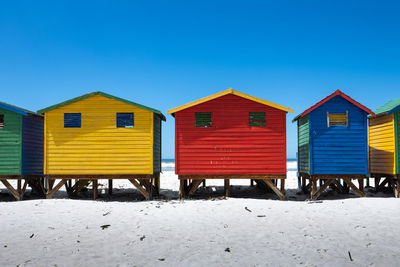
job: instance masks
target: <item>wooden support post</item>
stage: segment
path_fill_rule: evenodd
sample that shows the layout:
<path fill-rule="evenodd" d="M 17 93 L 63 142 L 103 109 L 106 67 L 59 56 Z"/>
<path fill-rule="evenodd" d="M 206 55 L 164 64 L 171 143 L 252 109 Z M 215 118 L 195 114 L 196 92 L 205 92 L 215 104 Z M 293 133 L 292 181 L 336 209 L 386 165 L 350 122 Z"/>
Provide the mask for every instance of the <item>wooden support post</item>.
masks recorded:
<path fill-rule="evenodd" d="M 49 190 L 46 194 L 46 198 L 48 199 L 52 198 L 53 195 L 66 183 L 67 183 L 68 180 L 66 179 L 62 179 L 53 189 Z"/>
<path fill-rule="evenodd" d="M 254 180 L 252 179 L 250 179 L 250 187 L 253 187 L 254 185 Z"/>
<path fill-rule="evenodd" d="M 184 179 L 180 179 L 180 183 L 179 194 L 179 199 L 180 199 L 184 198 L 185 194 L 185 181 Z"/>
<path fill-rule="evenodd" d="M 281 183 L 281 187 L 280 191 L 284 194 L 285 194 L 285 179 L 280 179 Z"/>
<path fill-rule="evenodd" d="M 9 191 L 14 198 L 19 201 L 20 200 L 20 195 L 7 180 L 8 179 L 1 179 L 1 180 L 4 185 Z"/>
<path fill-rule="evenodd" d="M 359 188 L 363 193 L 364 191 L 364 179 L 362 178 L 360 179 L 359 180 L 358 178 Z"/>
<path fill-rule="evenodd" d="M 315 193 L 311 195 L 311 199 L 315 200 L 319 198 L 318 197 L 322 194 L 321 193 L 325 191 L 328 186 L 335 180 L 333 179 L 326 179 L 323 184 L 319 189 L 319 190 L 315 192 Z M 320 181 L 323 181 L 321 178 Z"/>
<path fill-rule="evenodd" d="M 311 194 L 311 198 L 314 196 L 317 191 L 317 179 L 315 178 L 311 178 L 312 188 Z"/>
<path fill-rule="evenodd" d="M 270 179 L 263 179 L 264 182 L 271 188 L 273 192 L 275 192 L 276 196 L 277 194 L 278 196 L 281 200 L 285 200 L 286 198 L 284 193 L 282 193 Z"/>
<path fill-rule="evenodd" d="M 230 195 L 230 179 L 224 179 L 224 185 L 225 193 L 225 197 L 229 197 Z"/>
<path fill-rule="evenodd" d="M 17 182 L 17 191 L 19 195 L 21 194 L 22 190 L 22 183 L 21 179 L 18 179 Z"/>
<path fill-rule="evenodd" d="M 137 189 L 145 198 L 146 200 L 150 200 L 150 196 L 146 189 L 142 187 L 142 186 L 138 181 L 137 183 L 136 179 L 128 179 Z"/>
<path fill-rule="evenodd" d="M 381 177 L 375 177 L 374 181 L 375 179 L 375 192 L 378 192 L 380 188 L 380 183 Z"/>
<path fill-rule="evenodd" d="M 93 191 L 93 198 L 95 201 L 98 197 L 98 180 L 96 179 L 92 181 Z"/>
<path fill-rule="evenodd" d="M 355 186 L 352 182 L 350 178 L 345 178 L 343 179 L 346 184 L 354 191 L 354 193 L 360 197 L 365 197 L 365 193 Z"/>
<path fill-rule="evenodd" d="M 26 179 L 25 179 L 20 195 L 20 200 L 22 200 L 24 196 L 26 189 L 28 183 Z"/>
<path fill-rule="evenodd" d="M 307 180 L 305 176 L 301 176 L 301 181 L 302 179 L 301 184 L 302 184 L 301 186 L 303 193 L 307 193 L 306 186 L 307 188 Z"/>
<path fill-rule="evenodd" d="M 193 182 L 192 182 L 190 187 L 189 187 L 190 189 L 188 193 L 188 195 L 193 195 L 199 186 L 203 181 L 204 180 L 193 180 Z"/>
<path fill-rule="evenodd" d="M 339 189 L 340 193 L 347 193 L 345 192 L 346 190 L 342 185 L 336 178 L 333 182 L 334 185 Z"/>
<path fill-rule="evenodd" d="M 112 193 L 113 187 L 113 179 L 108 179 L 108 194 L 111 195 L 112 195 L 113 191 Z"/>
<path fill-rule="evenodd" d="M 394 181 L 395 187 L 394 192 L 395 198 L 399 198 L 400 194 L 400 181 L 399 177 Z"/>
<path fill-rule="evenodd" d="M 206 179 L 203 179 L 203 182 L 202 187 L 205 188 L 206 186 Z"/>

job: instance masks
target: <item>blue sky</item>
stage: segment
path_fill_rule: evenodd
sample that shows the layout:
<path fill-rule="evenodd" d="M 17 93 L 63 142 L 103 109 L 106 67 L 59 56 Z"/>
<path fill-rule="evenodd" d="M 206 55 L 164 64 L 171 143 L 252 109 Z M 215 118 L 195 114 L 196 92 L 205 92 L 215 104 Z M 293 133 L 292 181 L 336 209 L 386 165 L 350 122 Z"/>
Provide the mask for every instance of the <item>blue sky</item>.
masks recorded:
<path fill-rule="evenodd" d="M 295 109 L 295 114 L 288 114 L 288 157 L 294 157 L 297 149 L 296 125 L 291 123 L 293 117 L 338 88 L 371 109 L 375 109 L 389 100 L 400 96 L 400 4 L 393 1 L 197 1 L 82 1 L 3 1 L 0 6 L 0 100 L 26 108 L 36 110 L 93 91 L 99 90 L 161 110 L 165 113 L 169 109 L 231 87 L 235 89 Z M 174 158 L 174 118 L 168 116 L 163 128 L 163 158 Z"/>

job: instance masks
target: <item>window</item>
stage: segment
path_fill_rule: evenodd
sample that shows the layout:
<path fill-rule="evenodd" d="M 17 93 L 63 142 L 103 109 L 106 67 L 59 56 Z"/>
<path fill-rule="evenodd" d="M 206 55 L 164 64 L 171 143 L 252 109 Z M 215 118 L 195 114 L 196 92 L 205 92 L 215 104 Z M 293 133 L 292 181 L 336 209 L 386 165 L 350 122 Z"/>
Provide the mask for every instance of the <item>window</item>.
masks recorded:
<path fill-rule="evenodd" d="M 0 129 L 4 129 L 4 114 L 0 114 Z"/>
<path fill-rule="evenodd" d="M 347 113 L 331 113 L 327 112 L 327 121 L 328 127 L 334 127 L 339 126 L 348 127 L 348 111 L 345 112 Z"/>
<path fill-rule="evenodd" d="M 265 127 L 266 125 L 266 113 L 264 112 L 249 112 L 249 126 L 252 127 Z"/>
<path fill-rule="evenodd" d="M 64 128 L 81 128 L 81 113 L 64 113 Z"/>
<path fill-rule="evenodd" d="M 212 123 L 211 112 L 196 112 L 195 115 L 195 127 L 211 127 L 212 125 Z"/>
<path fill-rule="evenodd" d="M 116 116 L 116 120 L 117 128 L 133 128 L 134 126 L 134 113 L 117 113 Z"/>

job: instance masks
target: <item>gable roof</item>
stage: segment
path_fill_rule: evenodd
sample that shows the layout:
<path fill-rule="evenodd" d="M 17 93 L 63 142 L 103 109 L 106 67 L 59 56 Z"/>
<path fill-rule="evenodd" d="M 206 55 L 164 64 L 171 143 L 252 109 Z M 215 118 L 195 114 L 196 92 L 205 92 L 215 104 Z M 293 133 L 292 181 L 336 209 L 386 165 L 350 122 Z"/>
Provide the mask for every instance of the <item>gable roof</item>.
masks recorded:
<path fill-rule="evenodd" d="M 232 94 L 240 97 L 272 107 L 287 112 L 294 113 L 293 109 L 282 106 L 262 99 L 242 93 L 238 91 L 232 90 L 232 88 L 223 91 L 207 97 L 202 98 L 196 101 L 191 102 L 187 104 L 168 110 L 168 114 L 173 114 L 179 111 L 195 106 L 214 99 L 230 94 Z"/>
<path fill-rule="evenodd" d="M 324 104 L 333 98 L 337 96 L 339 96 L 343 98 L 359 108 L 363 110 L 368 114 L 375 116 L 375 113 L 366 107 L 361 104 L 342 92 L 338 89 L 333 93 L 322 100 L 315 104 L 305 111 L 294 118 L 292 122 L 294 122 L 302 117 L 303 117 L 322 105 Z"/>
<path fill-rule="evenodd" d="M 37 111 L 38 113 L 43 114 L 52 110 L 60 108 L 70 104 L 72 104 L 85 99 L 98 95 L 104 96 L 104 97 L 115 100 L 134 106 L 147 110 L 159 115 L 164 122 L 166 119 L 164 115 L 159 111 L 143 105 L 138 104 L 134 102 L 114 96 L 111 95 L 103 92 L 97 91 L 98 92 L 93 92 L 62 102 L 58 104 L 54 105 L 48 107 Z"/>
<path fill-rule="evenodd" d="M 389 115 L 396 111 L 400 109 L 400 99 L 395 99 L 390 101 L 376 110 L 375 113 L 376 115 L 380 115 L 386 113 L 386 115 Z"/>
<path fill-rule="evenodd" d="M 38 114 L 35 112 L 24 109 L 4 102 L 0 102 L 0 108 L 2 108 L 16 113 L 19 114 L 26 116 L 29 114 L 32 115 L 41 116 L 43 115 Z"/>

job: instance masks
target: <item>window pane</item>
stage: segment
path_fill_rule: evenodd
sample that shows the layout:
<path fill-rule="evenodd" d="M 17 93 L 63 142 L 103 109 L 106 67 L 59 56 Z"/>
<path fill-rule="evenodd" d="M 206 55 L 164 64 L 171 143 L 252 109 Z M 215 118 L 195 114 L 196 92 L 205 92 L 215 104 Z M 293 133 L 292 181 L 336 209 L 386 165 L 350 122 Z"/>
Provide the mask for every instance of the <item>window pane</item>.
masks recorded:
<path fill-rule="evenodd" d="M 264 112 L 249 112 L 249 126 L 254 127 L 265 127 L 266 125 L 266 113 Z"/>
<path fill-rule="evenodd" d="M 212 112 L 196 112 L 195 115 L 195 127 L 210 127 L 212 126 L 211 113 Z"/>
<path fill-rule="evenodd" d="M 342 126 L 346 127 L 347 125 L 347 113 L 328 113 L 328 117 L 329 123 L 328 127 L 337 126 Z"/>
<path fill-rule="evenodd" d="M 4 114 L 0 114 L 0 129 L 3 129 L 4 127 Z"/>
<path fill-rule="evenodd" d="M 81 126 L 81 113 L 64 113 L 64 128 L 80 128 Z"/>
<path fill-rule="evenodd" d="M 117 113 L 117 118 L 116 120 L 118 129 L 119 128 L 130 128 L 134 127 L 134 113 Z"/>

